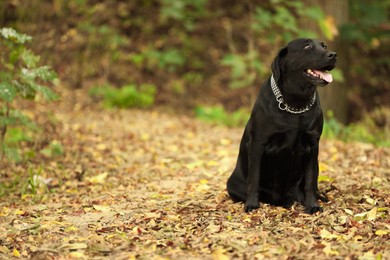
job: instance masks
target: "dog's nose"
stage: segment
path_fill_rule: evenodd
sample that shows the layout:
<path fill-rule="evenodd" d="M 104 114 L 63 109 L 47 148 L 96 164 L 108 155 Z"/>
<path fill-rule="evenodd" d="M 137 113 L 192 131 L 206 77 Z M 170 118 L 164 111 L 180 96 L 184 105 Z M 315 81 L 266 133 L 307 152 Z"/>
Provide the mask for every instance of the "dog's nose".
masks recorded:
<path fill-rule="evenodd" d="M 338 53 L 334 52 L 329 51 L 326 55 L 326 57 L 330 59 L 334 59 L 337 58 L 337 54 Z"/>

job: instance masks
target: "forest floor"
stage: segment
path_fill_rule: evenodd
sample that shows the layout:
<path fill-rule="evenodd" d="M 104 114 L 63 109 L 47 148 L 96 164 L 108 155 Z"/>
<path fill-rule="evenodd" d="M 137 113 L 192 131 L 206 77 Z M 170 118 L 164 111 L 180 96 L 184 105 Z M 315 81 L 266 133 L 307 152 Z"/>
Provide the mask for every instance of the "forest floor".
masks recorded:
<path fill-rule="evenodd" d="M 136 110 L 103 110 L 92 104 L 80 104 L 76 102 L 83 93 L 65 93 L 61 102 L 36 107 L 29 113 L 44 124 L 44 137 L 62 144 L 63 155 L 57 156 L 46 153 L 38 155 L 28 164 L 5 164 L 0 169 L 0 181 L 9 188 L 8 194 L 0 198 L 0 258 L 65 259 L 218 259 L 390 259 L 390 150 L 366 144 L 348 143 L 332 140 L 322 140 L 320 148 L 320 170 L 319 189 L 328 195 L 330 202 L 322 205 L 325 212 L 315 215 L 304 214 L 302 205 L 295 205 L 289 209 L 262 204 L 261 208 L 251 213 L 245 213 L 241 203 L 233 203 L 227 196 L 226 181 L 235 165 L 242 129 L 213 126 L 183 115 L 173 115 L 160 109 L 146 111 Z M 26 179 L 30 180 L 19 190 L 12 187 Z"/>

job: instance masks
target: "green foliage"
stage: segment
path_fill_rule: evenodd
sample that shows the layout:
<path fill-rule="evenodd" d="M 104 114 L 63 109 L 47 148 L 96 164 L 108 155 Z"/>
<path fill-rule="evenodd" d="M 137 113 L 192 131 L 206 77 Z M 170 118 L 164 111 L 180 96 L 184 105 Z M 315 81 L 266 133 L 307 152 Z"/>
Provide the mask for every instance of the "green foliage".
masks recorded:
<path fill-rule="evenodd" d="M 59 141 L 52 141 L 49 145 L 40 151 L 40 153 L 48 157 L 61 156 L 64 154 L 64 149 L 62 145 Z"/>
<path fill-rule="evenodd" d="M 272 9 L 260 6 L 256 6 L 253 13 L 250 14 L 250 37 L 248 41 L 248 47 L 245 52 L 241 53 L 234 51 L 238 48 L 232 48 L 234 53 L 225 54 L 222 59 L 221 64 L 230 67 L 232 72 L 231 77 L 230 88 L 240 88 L 254 85 L 257 79 L 262 78 L 269 72 L 268 65 L 266 65 L 260 60 L 264 60 L 268 54 L 262 54 L 257 50 L 261 47 L 272 46 L 276 44 L 286 43 L 296 37 L 316 37 L 315 33 L 301 29 L 298 24 L 299 19 L 305 18 L 320 25 L 324 21 L 325 17 L 321 9 L 317 7 L 306 7 L 299 1 L 274 1 Z M 255 47 L 256 39 L 263 39 Z M 234 42 L 230 42 L 230 46 L 234 46 Z M 325 27 L 320 27 L 324 30 L 328 29 Z"/>
<path fill-rule="evenodd" d="M 214 124 L 224 125 L 231 127 L 236 127 L 245 125 L 249 117 L 248 111 L 242 110 L 238 110 L 232 113 L 227 112 L 222 106 L 198 106 L 195 110 L 195 114 L 198 119 Z"/>
<path fill-rule="evenodd" d="M 201 17 L 205 15 L 205 9 L 206 11 L 205 5 L 207 2 L 207 0 L 161 0 L 160 19 L 161 22 L 166 23 L 170 20 L 174 20 L 179 21 L 184 25 L 185 30 L 191 31 L 195 29 L 196 23 L 196 19 Z"/>
<path fill-rule="evenodd" d="M 106 107 L 111 108 L 115 107 L 124 108 L 130 108 L 134 107 L 145 108 L 150 106 L 154 103 L 156 91 L 156 86 L 149 84 L 142 84 L 138 87 L 132 83 L 131 85 L 127 85 L 120 88 L 116 88 L 112 86 L 95 87 L 90 90 L 90 95 L 103 98 L 103 102 Z"/>
<path fill-rule="evenodd" d="M 390 141 L 388 138 L 390 131 L 389 129 L 383 129 L 377 126 L 373 120 L 373 115 L 367 115 L 364 120 L 358 123 L 354 123 L 349 125 L 343 125 L 335 119 L 332 112 L 328 110 L 323 129 L 323 137 L 325 138 L 342 140 L 348 142 L 358 142 L 369 143 L 383 147 L 390 147 Z M 238 110 L 232 113 L 227 112 L 222 106 L 218 105 L 219 106 L 198 106 L 195 110 L 195 115 L 200 120 L 214 124 L 223 125 L 231 127 L 243 127 L 249 119 L 249 112 L 244 110 Z M 390 110 L 388 115 L 390 119 Z"/>
<path fill-rule="evenodd" d="M 344 140 L 342 141 L 350 142 L 354 141 L 356 142 L 371 143 L 377 146 L 390 147 L 390 141 L 388 138 L 388 130 L 378 127 L 373 120 L 372 116 L 367 116 L 361 121 L 357 123 L 353 123 L 348 125 L 344 125 L 337 121 L 334 117 L 332 112 L 328 110 L 327 115 L 325 120 L 323 132 L 323 136 L 326 138 Z"/>
<path fill-rule="evenodd" d="M 15 160 L 21 160 L 17 150 L 17 142 L 26 141 L 24 133 L 20 128 L 20 126 L 26 127 L 31 129 L 34 125 L 28 118 L 18 111 L 12 108 L 12 104 L 17 97 L 34 100 L 39 94 L 45 99 L 50 101 L 56 99 L 57 95 L 46 85 L 54 82 L 56 78 L 55 72 L 48 66 L 38 66 L 40 57 L 36 55 L 24 45 L 32 40 L 30 36 L 18 33 L 13 28 L 2 28 L 0 31 L 0 47 L 1 51 L 0 58 L 0 144 L 0 153 L 5 155 L 9 158 Z M 8 129 L 10 131 L 7 136 Z"/>
<path fill-rule="evenodd" d="M 370 46 L 374 42 L 379 40 L 377 39 L 385 38 L 389 39 L 390 33 L 386 26 L 386 22 L 388 25 L 388 14 L 390 6 L 390 1 L 375 1 L 359 0 L 355 0 L 350 2 L 350 11 L 351 17 L 350 22 L 346 24 L 341 27 L 341 36 L 345 39 L 356 41 L 361 41 L 367 44 L 368 42 Z"/>
<path fill-rule="evenodd" d="M 43 171 L 41 167 L 36 169 L 29 167 L 28 170 L 28 177 L 23 177 L 20 181 L 20 185 L 22 199 L 28 198 L 28 197 L 33 199 L 33 200 L 37 202 L 41 200 L 45 194 L 49 193 L 49 189 L 48 184 L 49 183 L 51 179 L 46 179 L 42 177 L 42 173 Z"/>
<path fill-rule="evenodd" d="M 253 50 L 241 55 L 239 54 L 228 54 L 224 56 L 221 62 L 222 65 L 230 66 L 232 71 L 231 77 L 231 81 L 228 86 L 233 89 L 249 86 L 253 84 L 258 76 L 261 75 L 263 76 L 267 70 L 264 65 L 259 58 L 258 52 Z"/>
<path fill-rule="evenodd" d="M 156 50 L 152 48 L 149 48 L 142 52 L 134 54 L 130 56 L 131 61 L 135 64 L 139 66 L 145 65 L 148 69 L 152 69 L 155 67 L 165 70 L 169 72 L 174 72 L 185 64 L 186 60 L 183 54 L 176 49 L 168 49 L 164 51 Z"/>

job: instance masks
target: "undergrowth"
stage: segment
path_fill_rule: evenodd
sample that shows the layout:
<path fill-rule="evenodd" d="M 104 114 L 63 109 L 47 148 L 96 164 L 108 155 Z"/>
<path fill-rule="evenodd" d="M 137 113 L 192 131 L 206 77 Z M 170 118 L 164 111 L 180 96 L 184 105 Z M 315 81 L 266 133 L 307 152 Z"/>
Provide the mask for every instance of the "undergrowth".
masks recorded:
<path fill-rule="evenodd" d="M 130 84 L 119 88 L 110 85 L 94 87 L 89 92 L 90 96 L 95 97 L 102 99 L 102 101 L 105 107 L 110 108 L 116 107 L 121 108 L 130 108 L 134 107 L 145 108 L 150 106 L 154 104 L 156 91 L 156 86 L 149 84 L 141 84 L 139 87 L 134 84 Z"/>
<path fill-rule="evenodd" d="M 336 139 L 348 142 L 355 142 L 370 143 L 380 147 L 390 147 L 390 141 L 388 137 L 390 136 L 390 110 L 386 109 L 379 109 L 367 115 L 360 121 L 358 122 L 345 125 L 336 120 L 331 111 L 328 111 L 326 115 L 323 130 L 323 137 L 329 139 Z M 222 106 L 218 105 L 216 106 L 198 106 L 195 110 L 195 114 L 196 118 L 209 123 L 231 127 L 244 127 L 250 115 L 249 111 L 243 110 L 242 109 L 231 113 L 226 111 Z"/>

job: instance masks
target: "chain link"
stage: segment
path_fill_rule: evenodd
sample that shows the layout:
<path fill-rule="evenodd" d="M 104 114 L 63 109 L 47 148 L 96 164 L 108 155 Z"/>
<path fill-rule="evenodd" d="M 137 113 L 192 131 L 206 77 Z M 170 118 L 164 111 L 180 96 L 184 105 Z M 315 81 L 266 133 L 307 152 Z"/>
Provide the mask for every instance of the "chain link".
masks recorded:
<path fill-rule="evenodd" d="M 278 106 L 280 110 L 288 112 L 294 114 L 298 114 L 306 112 L 313 106 L 316 101 L 316 92 L 314 92 L 313 96 L 310 102 L 306 107 L 298 109 L 290 107 L 284 100 L 279 88 L 278 87 L 274 79 L 273 74 L 271 77 L 271 88 L 276 98 L 276 101 L 279 103 Z"/>

